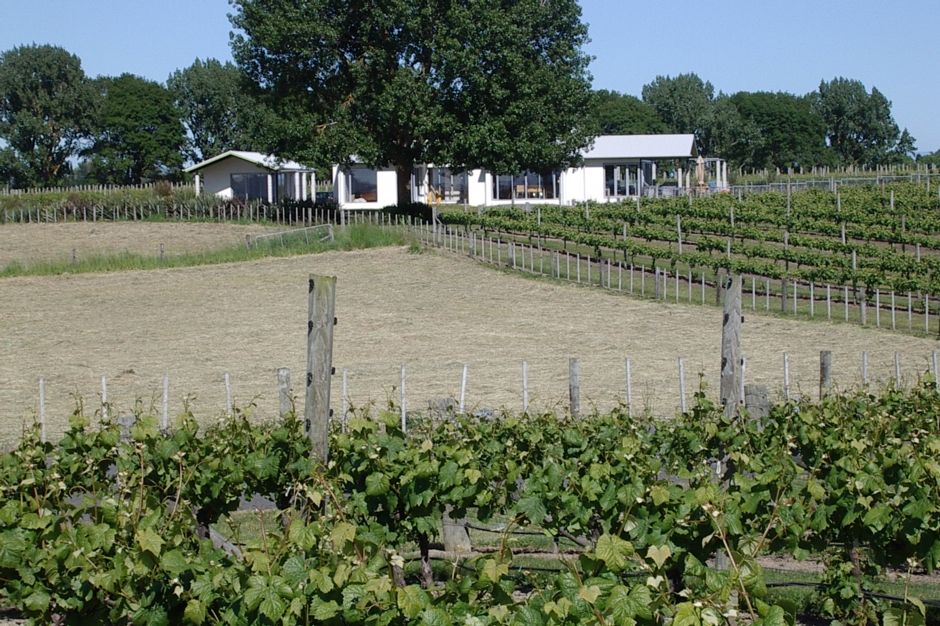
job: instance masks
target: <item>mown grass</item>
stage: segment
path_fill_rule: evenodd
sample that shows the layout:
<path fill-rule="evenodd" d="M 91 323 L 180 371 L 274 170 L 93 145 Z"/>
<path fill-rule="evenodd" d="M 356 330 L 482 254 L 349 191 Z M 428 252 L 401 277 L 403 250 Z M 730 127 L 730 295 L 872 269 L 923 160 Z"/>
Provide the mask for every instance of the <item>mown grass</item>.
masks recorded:
<path fill-rule="evenodd" d="M 41 261 L 30 263 L 12 262 L 0 269 L 0 278 L 110 272 L 188 267 L 248 261 L 272 257 L 284 257 L 330 251 L 342 251 L 381 247 L 406 245 L 411 242 L 411 237 L 404 229 L 367 224 L 356 224 L 343 227 L 334 227 L 335 239 L 321 241 L 317 235 L 286 231 L 282 237 L 271 237 L 260 240 L 251 246 L 236 245 L 210 250 L 163 256 L 124 253 L 89 256 L 73 262 L 69 260 Z"/>

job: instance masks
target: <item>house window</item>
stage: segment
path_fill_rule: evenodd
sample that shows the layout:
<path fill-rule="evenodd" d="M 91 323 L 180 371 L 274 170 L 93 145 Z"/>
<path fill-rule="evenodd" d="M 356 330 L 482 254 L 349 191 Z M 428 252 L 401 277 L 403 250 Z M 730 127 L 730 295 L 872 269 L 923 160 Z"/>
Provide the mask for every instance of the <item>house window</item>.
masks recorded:
<path fill-rule="evenodd" d="M 280 192 L 280 195 L 275 198 L 279 200 L 291 199 L 295 200 L 299 199 L 299 191 L 295 187 L 295 172 L 282 172 L 277 174 L 276 179 L 277 188 Z"/>
<path fill-rule="evenodd" d="M 454 203 L 467 201 L 467 173 L 454 173 L 449 168 L 429 168 L 429 191 L 428 198 L 429 202 L 435 202 Z"/>
<path fill-rule="evenodd" d="M 604 165 L 605 179 L 605 196 L 610 197 L 622 197 L 635 195 L 635 186 L 631 185 L 630 174 L 630 168 L 625 165 Z"/>
<path fill-rule="evenodd" d="M 547 172 L 539 173 L 528 171 L 521 174 L 511 176 L 507 175 L 494 175 L 493 198 L 499 200 L 511 200 L 554 199 L 558 197 L 558 172 Z"/>
<path fill-rule="evenodd" d="M 249 201 L 267 201 L 268 197 L 267 188 L 267 174 L 261 173 L 255 173 L 251 174 L 230 174 L 230 185 L 232 190 L 233 198 Z"/>
<path fill-rule="evenodd" d="M 510 200 L 513 198 L 512 193 L 512 176 L 508 175 L 493 175 L 493 198 L 499 200 Z"/>
<path fill-rule="evenodd" d="M 350 169 L 347 175 L 347 202 L 378 202 L 377 189 L 377 170 L 358 167 Z"/>

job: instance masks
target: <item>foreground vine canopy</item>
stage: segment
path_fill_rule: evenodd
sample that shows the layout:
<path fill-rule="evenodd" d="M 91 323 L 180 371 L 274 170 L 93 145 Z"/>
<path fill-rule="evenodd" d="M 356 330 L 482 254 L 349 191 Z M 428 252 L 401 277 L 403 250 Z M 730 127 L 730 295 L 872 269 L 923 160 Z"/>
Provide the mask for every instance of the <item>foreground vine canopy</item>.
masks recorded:
<path fill-rule="evenodd" d="M 105 422 L 94 427 L 79 413 L 60 442 L 41 442 L 38 429 L 29 430 L 18 447 L 0 458 L 0 605 L 39 623 L 232 624 L 586 624 L 704 626 L 744 622 L 769 626 L 792 624 L 797 617 L 788 603 L 773 604 L 758 557 L 818 558 L 827 566 L 814 597 L 815 614 L 839 624 L 923 624 L 927 607 L 912 595 L 887 601 L 871 593 L 877 577 L 888 569 L 933 571 L 940 557 L 940 396 L 931 380 L 912 390 L 827 397 L 821 404 L 780 404 L 765 419 L 727 418 L 701 393 L 691 411 L 674 419 L 629 418 L 621 411 L 579 419 L 552 415 L 505 415 L 489 420 L 457 415 L 445 420 L 417 419 L 402 433 L 397 413 L 359 414 L 330 438 L 330 461 L 325 467 L 311 458 L 300 421 L 293 417 L 257 425 L 239 413 L 205 429 L 188 413 L 163 433 L 152 416 L 139 415 L 131 428 Z M 496 530 L 494 543 L 462 555 L 438 550 L 444 514 Z M 542 534 L 549 544 L 567 540 L 563 553 L 534 561 L 525 554 Z M 261 495 L 275 504 L 272 511 L 237 513 L 241 501 Z M 512 532 L 526 528 L 533 543 L 525 547 Z"/>

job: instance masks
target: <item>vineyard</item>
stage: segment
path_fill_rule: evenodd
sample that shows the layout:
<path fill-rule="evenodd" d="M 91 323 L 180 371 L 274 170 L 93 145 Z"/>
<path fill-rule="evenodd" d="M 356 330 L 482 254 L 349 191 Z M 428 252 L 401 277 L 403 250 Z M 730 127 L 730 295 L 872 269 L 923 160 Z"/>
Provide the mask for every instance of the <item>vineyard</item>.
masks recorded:
<path fill-rule="evenodd" d="M 940 196 L 917 184 L 900 184 L 877 187 L 848 188 L 835 191 L 811 190 L 788 194 L 765 193 L 734 196 L 726 194 L 694 199 L 646 199 L 615 204 L 590 204 L 578 207 L 521 207 L 491 208 L 478 212 L 450 209 L 440 215 L 445 224 L 458 225 L 487 237 L 538 245 L 539 253 L 562 251 L 617 263 L 619 267 L 641 268 L 657 275 L 666 270 L 691 283 L 700 279 L 714 285 L 716 275 L 727 270 L 749 276 L 752 295 L 781 301 L 784 308 L 791 297 L 813 306 L 825 291 L 830 309 L 833 291 L 848 306 L 858 307 L 864 324 L 868 308 L 877 313 L 900 300 L 911 315 L 927 318 L 936 308 L 929 300 L 940 294 Z"/>
<path fill-rule="evenodd" d="M 842 624 L 921 624 L 934 621 L 933 602 L 916 597 L 909 582 L 914 574 L 933 571 L 940 556 L 940 423 L 940 396 L 930 379 L 911 391 L 887 390 L 880 395 L 830 396 L 820 404 L 778 404 L 766 419 L 728 418 L 702 394 L 690 411 L 673 420 L 629 419 L 620 411 L 578 419 L 550 414 L 413 420 L 405 433 L 394 410 L 361 414 L 330 436 L 328 463 L 313 457 L 301 421 L 292 417 L 256 426 L 239 413 L 204 430 L 185 412 L 171 430 L 159 431 L 155 417 L 138 414 L 135 424 L 105 422 L 93 429 L 79 410 L 59 443 L 43 443 L 37 429 L 29 431 L 15 450 L 0 457 L 0 603 L 42 623 L 587 624 L 709 626 L 741 622 L 777 626 L 821 618 Z M 806 606 L 796 607 L 768 581 L 757 559 L 768 554 L 821 561 L 826 566 Z M 495 530 L 497 542 L 462 555 L 438 550 L 444 514 Z M 511 533 L 524 525 L 562 548 L 554 559 L 533 561 Z M 261 494 L 275 502 L 278 510 L 235 520 L 239 502 Z M 900 591 L 886 593 L 878 587 L 888 569 L 900 574 Z"/>

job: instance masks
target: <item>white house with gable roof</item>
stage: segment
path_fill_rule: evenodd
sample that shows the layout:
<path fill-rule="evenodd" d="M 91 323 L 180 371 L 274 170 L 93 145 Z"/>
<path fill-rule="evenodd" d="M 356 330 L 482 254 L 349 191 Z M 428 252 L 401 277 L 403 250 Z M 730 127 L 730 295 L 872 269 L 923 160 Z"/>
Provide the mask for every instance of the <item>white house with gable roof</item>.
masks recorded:
<path fill-rule="evenodd" d="M 193 174 L 196 193 L 207 193 L 230 199 L 241 199 L 247 201 L 259 201 L 271 204 L 289 199 L 298 201 L 312 199 L 315 194 L 315 170 L 295 162 L 256 152 L 230 150 L 185 169 L 184 171 Z"/>
<path fill-rule="evenodd" d="M 478 169 L 467 172 L 455 171 L 445 166 L 422 165 L 415 168 L 412 202 L 441 203 L 467 204 L 473 206 L 495 206 L 519 203 L 570 204 L 585 201 L 614 202 L 639 195 L 683 194 L 696 183 L 694 136 L 690 134 L 662 134 L 658 135 L 599 135 L 582 154 L 582 166 L 563 170 L 504 174 Z M 392 169 L 375 169 L 357 164 L 347 167 L 333 166 L 334 195 L 340 207 L 350 209 L 375 209 L 397 203 L 397 173 Z M 726 163 L 722 159 L 708 158 L 703 162 L 705 183 L 710 191 L 722 191 L 728 188 Z M 669 180 L 664 175 L 663 169 L 668 169 Z"/>

